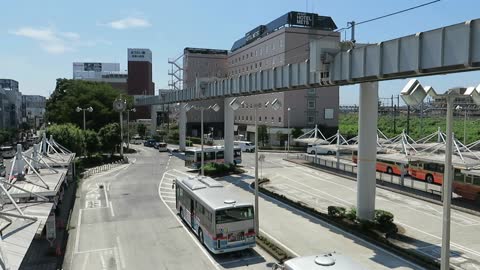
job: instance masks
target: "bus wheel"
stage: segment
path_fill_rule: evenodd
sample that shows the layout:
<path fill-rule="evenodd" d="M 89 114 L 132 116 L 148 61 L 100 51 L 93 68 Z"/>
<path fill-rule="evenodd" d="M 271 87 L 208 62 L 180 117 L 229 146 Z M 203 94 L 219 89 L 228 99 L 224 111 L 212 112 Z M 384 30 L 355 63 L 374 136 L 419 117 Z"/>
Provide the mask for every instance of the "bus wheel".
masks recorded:
<path fill-rule="evenodd" d="M 332 153 L 333 152 L 329 151 L 328 150 L 327 155 L 332 155 Z"/>
<path fill-rule="evenodd" d="M 315 153 L 315 151 L 311 151 L 310 154 L 314 155 Z"/>
<path fill-rule="evenodd" d="M 393 174 L 393 171 L 391 167 L 388 167 L 387 170 L 388 175 L 389 174 Z"/>
<path fill-rule="evenodd" d="M 203 232 L 200 228 L 198 232 L 199 239 L 202 245 L 204 245 L 204 237 Z"/>
<path fill-rule="evenodd" d="M 433 180 L 434 180 L 432 175 L 431 174 L 427 174 L 426 179 L 427 182 L 431 184 L 432 182 L 433 184 Z"/>

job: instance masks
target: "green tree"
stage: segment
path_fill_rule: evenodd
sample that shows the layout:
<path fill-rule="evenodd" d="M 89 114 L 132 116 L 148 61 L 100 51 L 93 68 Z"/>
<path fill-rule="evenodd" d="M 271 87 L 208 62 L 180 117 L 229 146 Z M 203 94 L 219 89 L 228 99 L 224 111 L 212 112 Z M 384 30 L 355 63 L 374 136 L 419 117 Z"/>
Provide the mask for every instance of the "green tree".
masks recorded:
<path fill-rule="evenodd" d="M 95 153 L 100 151 L 100 142 L 98 136 L 96 132 L 92 130 L 87 130 L 83 132 L 85 142 L 85 146 L 87 153 L 88 156 L 90 156 Z"/>
<path fill-rule="evenodd" d="M 137 131 L 140 137 L 141 135 L 142 139 L 144 137 L 146 133 L 146 129 L 147 129 L 145 125 L 141 123 L 137 126 Z"/>
<path fill-rule="evenodd" d="M 107 124 L 118 121 L 118 113 L 113 110 L 113 101 L 123 93 L 113 88 L 108 84 L 104 83 L 83 81 L 79 80 L 58 79 L 55 90 L 47 101 L 46 110 L 46 117 L 48 121 L 57 124 L 73 123 L 80 127 L 83 127 L 83 113 L 74 111 L 77 107 L 86 108 L 90 106 L 93 108 L 93 113 L 86 112 L 86 127 L 97 131 Z M 123 96 L 130 105 L 132 102 L 132 98 L 127 96 Z"/>
<path fill-rule="evenodd" d="M 269 138 L 267 129 L 266 125 L 259 125 L 258 128 L 258 138 L 259 142 L 262 142 L 262 144 L 264 147 L 266 143 L 267 145 L 269 141 Z"/>
<path fill-rule="evenodd" d="M 47 132 L 47 137 L 53 136 L 54 140 L 69 150 L 76 153 L 77 155 L 81 155 L 82 151 L 84 148 L 85 143 L 84 139 L 83 132 L 80 128 L 72 124 L 63 124 L 59 125 L 52 125 L 48 127 Z"/>
<path fill-rule="evenodd" d="M 297 128 L 293 128 L 293 130 L 291 132 L 293 138 L 297 138 L 301 136 L 302 134 L 303 136 L 303 132 L 301 128 L 295 127 Z"/>
<path fill-rule="evenodd" d="M 117 123 L 113 123 L 106 125 L 99 130 L 98 134 L 102 147 L 103 150 L 112 154 L 112 156 L 115 151 L 115 148 L 121 143 L 120 130 L 119 124 Z"/>

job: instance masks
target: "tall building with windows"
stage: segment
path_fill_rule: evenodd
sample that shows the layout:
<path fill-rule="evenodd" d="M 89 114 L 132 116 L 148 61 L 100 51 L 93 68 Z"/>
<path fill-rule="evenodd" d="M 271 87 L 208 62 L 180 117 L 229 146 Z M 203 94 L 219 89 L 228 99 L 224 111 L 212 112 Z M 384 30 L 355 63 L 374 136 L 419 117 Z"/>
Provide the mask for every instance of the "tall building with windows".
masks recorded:
<path fill-rule="evenodd" d="M 0 79 L 0 128 L 17 128 L 21 122 L 22 113 L 21 109 L 22 101 L 22 95 L 19 89 L 19 85 L 18 81 L 10 79 Z"/>
<path fill-rule="evenodd" d="M 39 128 L 44 122 L 44 117 L 46 109 L 46 98 L 42 96 L 38 95 L 22 95 L 22 121 L 23 121 L 29 124 L 29 126 L 35 129 Z"/>
<path fill-rule="evenodd" d="M 152 54 L 151 50 L 147 49 L 135 48 L 129 48 L 127 52 L 128 54 L 128 67 L 127 90 L 127 95 L 154 95 L 154 84 L 152 78 Z M 151 115 L 150 106 L 140 106 L 136 108 L 137 112 L 132 117 L 132 119 L 150 119 Z"/>
<path fill-rule="evenodd" d="M 264 25 L 260 25 L 248 32 L 241 38 L 235 42 L 226 57 L 211 56 L 211 53 L 219 50 L 196 49 L 196 53 L 188 52 L 185 48 L 184 57 L 184 79 L 186 88 L 194 85 L 194 78 L 211 77 L 217 77 L 224 74 L 229 77 L 234 77 L 246 73 L 269 69 L 290 64 L 303 62 L 309 59 L 309 44 L 311 40 L 324 39 L 340 41 L 340 33 L 334 32 L 336 26 L 331 17 L 310 13 L 290 12 Z M 257 120 L 259 125 L 266 125 L 271 136 L 271 141 L 275 144 L 277 132 L 287 133 L 288 117 L 290 116 L 290 127 L 296 127 L 305 128 L 317 125 L 332 132 L 336 130 L 338 126 L 339 86 L 282 92 L 257 95 L 243 98 L 246 107 L 238 109 L 235 113 L 235 129 L 249 139 L 253 139 L 254 129 L 254 115 L 253 104 L 278 99 L 283 105 L 277 112 L 270 108 L 258 109 Z M 199 122 L 197 114 L 192 113 L 187 115 L 189 124 L 194 125 Z M 217 117 L 223 117 L 223 113 L 218 115 L 205 117 L 205 123 L 218 121 Z M 211 73 L 217 68 L 217 73 Z M 291 108 L 290 113 L 287 108 Z"/>
<path fill-rule="evenodd" d="M 119 90 L 125 93 L 127 92 L 127 73 L 120 71 L 120 63 L 112 63 L 90 62 L 73 62 L 73 79 L 78 80 L 83 80 L 97 82 L 103 82 L 111 85 L 115 89 Z"/>

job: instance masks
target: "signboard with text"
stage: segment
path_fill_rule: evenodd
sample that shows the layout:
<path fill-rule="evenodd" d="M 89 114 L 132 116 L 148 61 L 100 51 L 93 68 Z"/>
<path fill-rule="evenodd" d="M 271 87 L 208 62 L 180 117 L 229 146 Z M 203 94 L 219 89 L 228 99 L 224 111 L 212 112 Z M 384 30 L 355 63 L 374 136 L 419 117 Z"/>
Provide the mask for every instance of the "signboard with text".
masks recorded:
<path fill-rule="evenodd" d="M 128 49 L 128 61 L 135 61 L 148 62 L 152 62 L 152 52 L 148 49 Z"/>

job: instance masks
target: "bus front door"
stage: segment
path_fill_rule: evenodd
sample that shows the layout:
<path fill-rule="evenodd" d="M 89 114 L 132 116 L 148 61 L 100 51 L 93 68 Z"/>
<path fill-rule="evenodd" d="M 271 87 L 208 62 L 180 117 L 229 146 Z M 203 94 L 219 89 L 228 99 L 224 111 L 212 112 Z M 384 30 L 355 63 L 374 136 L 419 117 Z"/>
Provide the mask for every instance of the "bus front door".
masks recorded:
<path fill-rule="evenodd" d="M 193 229 L 194 229 L 194 200 L 190 200 L 191 204 L 190 202 L 190 224 Z"/>

